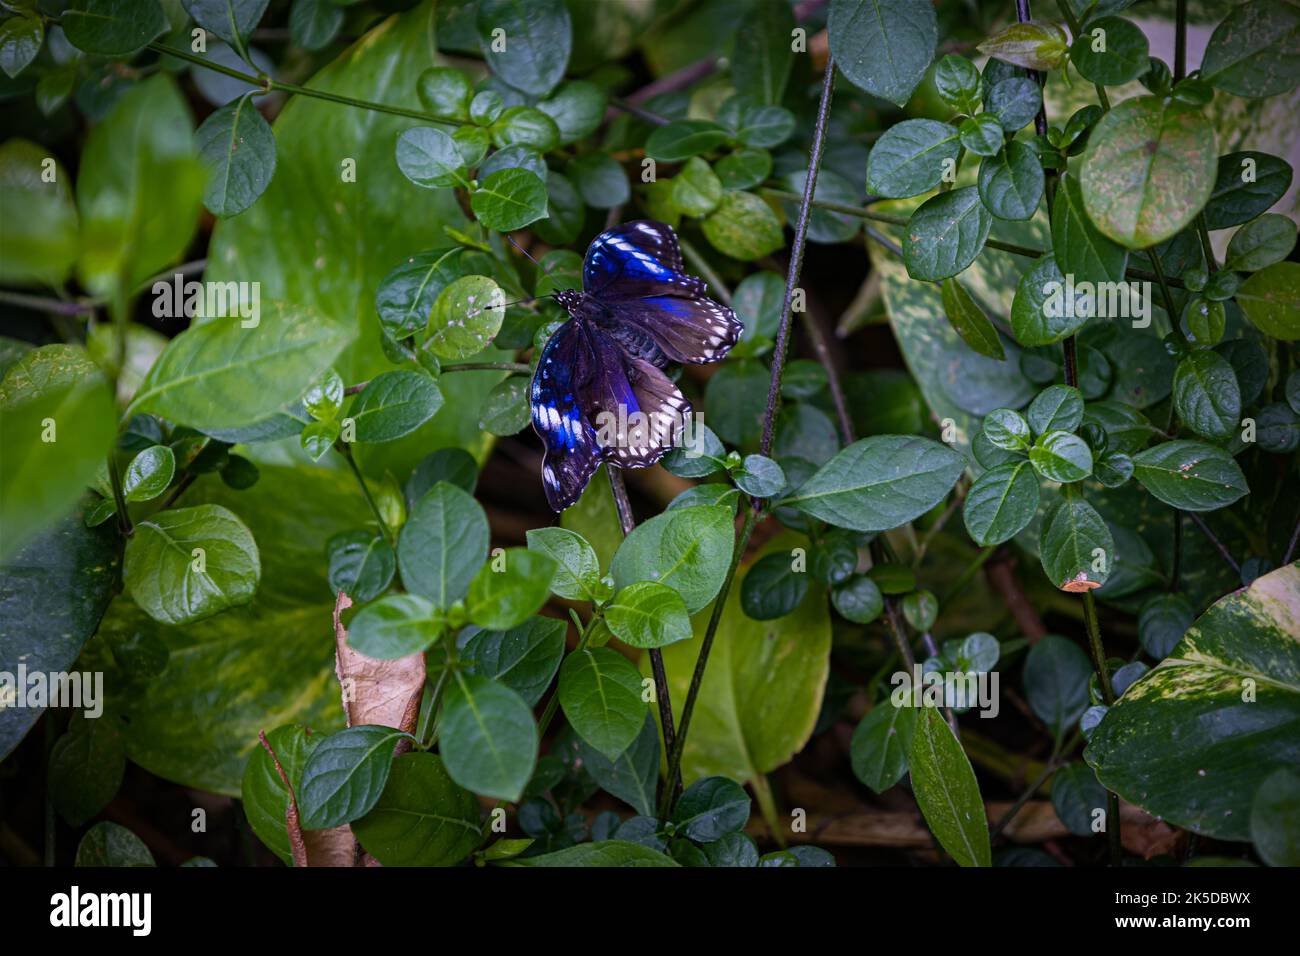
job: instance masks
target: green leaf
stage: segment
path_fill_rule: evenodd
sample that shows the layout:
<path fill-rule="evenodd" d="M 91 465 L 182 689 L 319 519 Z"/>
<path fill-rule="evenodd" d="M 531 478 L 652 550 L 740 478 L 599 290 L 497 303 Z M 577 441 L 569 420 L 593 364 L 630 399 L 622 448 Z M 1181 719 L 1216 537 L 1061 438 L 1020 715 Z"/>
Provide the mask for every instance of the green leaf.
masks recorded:
<path fill-rule="evenodd" d="M 367 531 L 349 531 L 331 538 L 327 547 L 329 560 L 328 573 L 330 587 L 335 593 L 344 592 L 357 604 L 365 604 L 377 597 L 387 589 L 396 571 L 396 554 L 384 538 Z"/>
<path fill-rule="evenodd" d="M 286 864 L 292 863 L 292 850 L 286 827 L 286 817 L 290 804 L 290 794 L 275 765 L 277 759 L 295 794 L 300 790 L 303 769 L 312 751 L 322 738 L 301 725 L 286 725 L 267 732 L 267 742 L 275 752 L 275 761 L 264 747 L 258 746 L 253 750 L 244 769 L 240 793 L 246 818 L 258 838 Z"/>
<path fill-rule="evenodd" d="M 705 216 L 716 208 L 722 197 L 722 184 L 707 162 L 697 157 L 692 157 L 672 181 L 672 192 L 673 202 L 684 214 L 697 217 Z"/>
<path fill-rule="evenodd" d="M 1185 596 L 1175 594 L 1164 594 L 1153 598 L 1142 606 L 1138 620 L 1139 640 L 1144 650 L 1158 661 L 1165 658 L 1182 638 L 1195 619 L 1195 609 Z"/>
<path fill-rule="evenodd" d="M 1093 460 L 1091 450 L 1085 441 L 1078 436 L 1065 431 L 1058 430 L 1043 434 L 1029 451 L 1029 459 L 1035 470 L 1045 479 L 1062 483 L 1077 482 L 1092 474 Z"/>
<path fill-rule="evenodd" d="M 759 106 L 750 104 L 743 107 L 740 111 L 735 128 L 735 138 L 747 146 L 762 148 L 769 148 L 777 146 L 786 141 L 793 134 L 796 123 L 796 119 L 793 113 L 783 107 L 777 106 Z M 822 170 L 827 173 L 831 170 Z"/>
<path fill-rule="evenodd" d="M 697 843 L 712 843 L 731 833 L 742 830 L 749 818 L 751 802 L 749 796 L 739 784 L 725 777 L 713 776 L 698 780 L 689 786 L 678 799 L 674 809 L 672 821 L 678 831 Z"/>
<path fill-rule="evenodd" d="M 75 47 L 85 52 L 113 57 L 125 57 L 139 50 L 167 29 L 167 21 L 158 0 L 76 0 L 62 16 L 61 25 L 68 41 Z"/>
<path fill-rule="evenodd" d="M 1014 133 L 1033 121 L 1042 106 L 1042 92 L 1037 82 L 1025 76 L 1011 76 L 994 83 L 985 93 L 985 110 L 999 120 L 1005 132 Z"/>
<path fill-rule="evenodd" d="M 164 492 L 170 483 L 175 471 L 175 456 L 170 446 L 156 445 L 141 452 L 132 460 L 125 473 L 123 480 L 123 489 L 126 500 L 132 502 L 151 500 Z"/>
<path fill-rule="evenodd" d="M 620 840 L 607 840 L 582 844 L 553 852 L 530 857 L 519 857 L 501 862 L 501 866 L 556 867 L 590 867 L 597 868 L 626 867 L 676 867 L 680 865 L 670 857 L 641 844 Z"/>
<path fill-rule="evenodd" d="M 68 730 L 56 743 L 50 754 L 48 772 L 49 798 L 60 815 L 70 826 L 79 827 L 100 812 L 116 794 L 122 782 L 126 763 L 123 745 L 115 723 L 111 720 L 91 719 L 75 712 Z"/>
<path fill-rule="evenodd" d="M 1252 805 L 1261 786 L 1279 768 L 1295 768 L 1297 753 L 1294 727 L 1300 718 L 1300 630 L 1294 626 L 1300 611 L 1300 566 L 1294 563 L 1255 579 L 1248 589 L 1234 591 L 1215 603 L 1197 620 L 1167 658 L 1131 685 L 1094 731 L 1084 755 L 1107 788 L 1169 823 L 1215 839 L 1238 841 L 1251 840 Z"/>
<path fill-rule="evenodd" d="M 677 163 L 717 148 L 727 140 L 727 131 L 717 123 L 701 120 L 677 120 L 654 129 L 646 143 L 646 155 L 660 162 Z"/>
<path fill-rule="evenodd" d="M 556 569 L 556 563 L 544 554 L 521 547 L 495 551 L 488 562 L 480 568 L 470 584 L 467 599 L 469 618 L 481 627 L 502 630 L 520 625 L 545 604 L 550 592 L 550 585 Z"/>
<path fill-rule="evenodd" d="M 946 105 L 959 112 L 974 113 L 981 101 L 982 83 L 980 73 L 973 63 L 965 57 L 957 54 L 946 54 L 935 66 L 933 81 L 937 92 Z"/>
<path fill-rule="evenodd" d="M 358 442 L 383 442 L 395 440 L 413 432 L 426 422 L 442 407 L 443 397 L 436 381 L 424 373 L 406 370 L 397 370 L 383 373 L 367 384 L 353 402 L 349 414 L 355 426 L 354 440 Z"/>
<path fill-rule="evenodd" d="M 675 509 L 657 516 L 637 526 L 618 548 L 610 567 L 610 572 L 619 590 L 639 581 L 653 581 L 670 586 L 681 595 L 688 611 L 694 613 L 708 604 L 720 589 L 731 559 L 734 541 L 733 517 L 729 508 L 721 505 L 704 505 Z"/>
<path fill-rule="evenodd" d="M 11 367 L 0 384 L 0 442 L 6 451 L 0 458 L 0 521 L 4 528 L 0 557 L 10 556 L 45 527 L 69 512 L 93 481 L 115 440 L 115 407 L 104 376 L 79 346 L 50 345 L 30 350 Z"/>
<path fill-rule="evenodd" d="M 418 92 L 421 104 L 430 113 L 449 117 L 463 122 L 469 120 L 469 104 L 473 94 L 473 88 L 467 76 L 459 70 L 448 67 L 434 67 L 421 73 L 417 82 Z"/>
<path fill-rule="evenodd" d="M 1011 24 L 995 35 L 981 42 L 977 48 L 980 52 L 1003 62 L 1035 70 L 1044 71 L 1054 69 L 1064 63 L 1068 50 L 1068 38 L 1064 30 L 1057 24 L 1030 20 Z"/>
<path fill-rule="evenodd" d="M 151 853 L 140 838 L 123 826 L 107 821 L 101 821 L 93 826 L 82 838 L 77 849 L 74 867 L 151 867 L 156 865 Z"/>
<path fill-rule="evenodd" d="M 1093 223 L 1102 221 L 1092 209 L 1085 212 L 1086 197 L 1076 176 L 1064 176 L 1058 186 L 1051 219 L 1053 257 L 1057 267 L 1065 277 L 1073 276 L 1076 289 L 1081 283 L 1124 282 L 1128 255 L 1125 248 L 1103 235 Z M 1111 186 L 1116 196 L 1123 195 L 1119 187 Z"/>
<path fill-rule="evenodd" d="M 489 394 L 483 409 L 480 425 L 484 430 L 498 436 L 514 435 L 524 429 L 530 421 L 530 407 L 528 399 L 529 380 L 520 376 L 514 376 L 498 384 Z"/>
<path fill-rule="evenodd" d="M 1044 570 L 1053 584 L 1061 590 L 1079 592 L 1099 587 L 1108 579 L 1116 559 L 1114 542 L 1109 528 L 1093 506 L 1081 499 L 1073 498 L 1062 502 L 1044 518 L 1040 547 L 1040 559 Z"/>
<path fill-rule="evenodd" d="M 457 279 L 446 286 L 439 295 L 429 316 L 427 348 L 443 359 L 460 359 L 476 355 L 485 349 L 500 330 L 504 319 L 504 294 L 496 282 L 486 276 L 468 275 Z"/>
<path fill-rule="evenodd" d="M 999 408 L 991 411 L 984 417 L 981 427 L 982 432 L 992 445 L 998 448 L 1010 451 L 1028 451 L 1032 444 L 1032 434 L 1028 421 L 1013 409 Z"/>
<path fill-rule="evenodd" d="M 1105 86 L 1119 86 L 1137 79 L 1149 68 L 1149 46 L 1146 36 L 1141 29 L 1129 21 L 1118 17 L 1105 16 L 1090 20 L 1071 46 L 1070 61 L 1083 77 L 1093 83 Z"/>
<path fill-rule="evenodd" d="M 1073 432 L 1078 429 L 1083 420 L 1085 407 L 1083 397 L 1077 388 L 1065 385 L 1053 385 L 1045 389 L 1036 396 L 1027 409 L 1028 422 L 1035 434 L 1041 435 L 1054 430 Z"/>
<path fill-rule="evenodd" d="M 796 491 L 782 502 L 836 526 L 859 531 L 884 531 L 900 526 L 924 513 L 943 500 L 964 468 L 964 461 L 955 451 L 930 440 L 914 436 L 878 435 L 854 443 L 838 453 Z"/>
<path fill-rule="evenodd" d="M 561 666 L 557 693 L 565 717 L 578 735 L 610 760 L 614 760 L 628 748 L 641 731 L 647 707 L 642 697 L 642 679 L 635 666 L 618 652 L 608 648 L 590 648 L 570 654 Z"/>
<path fill-rule="evenodd" d="M 195 133 L 195 141 L 199 156 L 209 171 L 210 177 L 203 196 L 204 205 L 215 215 L 225 218 L 237 215 L 253 204 L 263 193 L 273 177 L 276 165 L 275 139 L 270 127 L 253 104 L 252 94 L 246 94 L 218 109 L 207 118 Z"/>
<path fill-rule="evenodd" d="M 1300 264 L 1288 261 L 1276 263 L 1250 276 L 1239 288 L 1235 298 L 1242 310 L 1254 325 L 1270 337 L 1288 342 L 1300 339 Z"/>
<path fill-rule="evenodd" d="M 417 752 L 400 755 L 392 763 L 390 774 L 379 800 L 367 814 L 353 823 L 352 832 L 363 848 L 384 866 L 453 866 L 471 853 L 481 842 L 478 802 L 472 793 L 454 783 L 438 755 Z"/>
<path fill-rule="evenodd" d="M 785 245 L 780 221 L 775 212 L 761 198 L 749 192 L 729 191 L 724 193 L 718 206 L 702 223 L 704 234 L 713 247 L 724 254 L 743 261 L 751 261 L 769 254 Z"/>
<path fill-rule="evenodd" d="M 552 618 L 533 616 L 518 626 L 505 630 L 483 630 L 473 635 L 462 649 L 462 657 L 470 666 L 470 672 L 500 682 L 517 693 L 531 707 L 538 703 L 558 670 L 565 648 L 566 623 Z"/>
<path fill-rule="evenodd" d="M 560 141 L 560 130 L 549 115 L 537 108 L 526 106 L 517 106 L 506 109 L 489 128 L 493 144 L 499 148 L 507 148 L 513 146 L 526 146 L 542 153 L 556 148 Z"/>
<path fill-rule="evenodd" d="M 501 683 L 478 675 L 457 673 L 449 684 L 439 734 L 440 752 L 445 765 L 453 780 L 479 795 L 513 802 L 519 799 L 536 763 L 538 746 L 537 726 L 530 708 L 517 693 Z"/>
<path fill-rule="evenodd" d="M 261 574 L 258 549 L 250 531 L 236 515 L 221 506 L 208 504 L 159 512 L 135 525 L 134 535 L 127 541 L 123 570 L 123 582 L 134 601 L 154 619 L 167 624 L 185 624 L 195 622 L 231 607 L 247 604 L 253 599 Z"/>
<path fill-rule="evenodd" d="M 1253 2 L 1234 7 L 1216 28 L 1209 41 L 1201 64 L 1201 76 L 1217 88 L 1234 95 L 1246 97 L 1270 97 L 1293 89 L 1300 80 L 1300 11 L 1288 2 Z"/>
<path fill-rule="evenodd" d="M 910 119 L 890 126 L 874 145 L 868 157 L 867 168 L 867 187 L 870 192 L 888 198 L 905 198 L 922 194 L 938 186 L 941 182 L 948 162 L 955 162 L 961 147 L 957 129 L 946 123 L 928 119 Z"/>
<path fill-rule="evenodd" d="M 596 152 L 577 157 L 566 170 L 586 204 L 595 208 L 607 209 L 622 205 L 628 201 L 630 193 L 627 177 L 620 164 L 605 153 Z"/>
<path fill-rule="evenodd" d="M 1282 768 L 1272 773 L 1260 786 L 1253 799 L 1250 820 L 1251 837 L 1261 858 L 1271 866 L 1300 866 L 1300 776 L 1290 769 Z"/>
<path fill-rule="evenodd" d="M 772 159 L 768 150 L 755 148 L 740 148 L 717 161 L 713 168 L 723 188 L 729 191 L 750 189 L 760 184 L 767 179 L 772 169 Z"/>
<path fill-rule="evenodd" d="M 471 581 L 487 556 L 489 537 L 487 518 L 481 506 L 464 489 L 440 480 L 414 506 L 399 536 L 397 553 L 402 580 L 408 590 L 432 601 L 436 607 L 444 609 L 467 594 Z"/>
<path fill-rule="evenodd" d="M 967 494 L 963 507 L 963 515 L 968 532 L 978 545 L 985 546 L 996 545 L 1011 539 L 1028 525 L 1035 515 L 1039 502 L 1039 481 L 1028 461 L 1018 460 L 999 465 L 987 471 L 975 480 Z"/>
<path fill-rule="evenodd" d="M 942 193 L 926 201 L 912 214 L 903 243 L 904 261 L 909 275 L 915 279 L 937 281 L 957 275 L 970 265 L 982 249 L 991 227 L 992 217 L 980 200 L 977 187 L 967 186 Z"/>
<path fill-rule="evenodd" d="M 505 232 L 520 229 L 547 215 L 547 186 L 534 172 L 516 168 L 495 171 L 485 179 L 471 197 L 471 208 L 481 224 L 488 229 Z"/>
<path fill-rule="evenodd" d="M 599 561 L 593 548 L 580 534 L 558 527 L 530 529 L 526 535 L 528 548 L 550 557 L 555 563 L 556 569 L 550 589 L 559 597 L 577 601 L 596 601 L 602 598 Z"/>
<path fill-rule="evenodd" d="M 642 815 L 649 816 L 655 813 L 656 786 L 660 764 L 660 750 L 658 728 L 654 719 L 647 710 L 641 730 L 631 745 L 613 762 L 579 737 L 578 746 L 584 768 L 602 789 L 628 803 Z"/>
<path fill-rule="evenodd" d="M 356 614 L 348 628 L 348 645 L 368 657 L 383 660 L 396 660 L 425 650 L 437 640 L 443 632 L 445 624 L 430 601 L 413 594 L 391 594 L 367 605 Z"/>
<path fill-rule="evenodd" d="M 1025 346 L 1050 345 L 1073 334 L 1087 324 L 1090 312 L 1080 303 L 1080 293 L 1076 290 L 1072 300 L 1066 297 L 1070 291 L 1065 276 L 1053 255 L 1042 256 L 1019 281 L 1011 309 L 1011 326 L 1017 342 Z"/>
<path fill-rule="evenodd" d="M 833 589 L 831 597 L 836 611 L 847 620 L 861 624 L 870 623 L 879 617 L 883 610 L 883 598 L 879 585 L 871 578 L 865 575 L 855 575 Z"/>
<path fill-rule="evenodd" d="M 403 131 L 396 140 L 396 161 L 399 168 L 410 181 L 425 188 L 443 188 L 467 184 L 461 173 L 464 162 L 459 146 L 448 132 L 435 127 L 417 126 Z"/>
<path fill-rule="evenodd" d="M 268 5 L 268 0 L 185 0 L 184 7 L 197 24 L 207 31 L 216 35 L 244 55 L 246 43 L 249 35 L 261 19 Z"/>
<path fill-rule="evenodd" d="M 290 13 L 290 37 L 293 43 L 309 51 L 320 51 L 331 43 L 338 34 L 344 19 L 344 10 L 329 0 L 294 0 Z"/>
<path fill-rule="evenodd" d="M 245 327 L 241 317 L 219 318 L 191 327 L 173 339 L 149 371 L 131 403 L 128 414 L 146 411 L 201 430 L 242 427 L 266 418 L 302 395 L 332 364 L 351 339 L 351 333 L 342 326 L 324 320 L 310 310 L 276 303 L 271 309 L 263 309 L 256 327 Z"/>
<path fill-rule="evenodd" d="M 1281 158 L 1264 152 L 1241 151 L 1219 157 L 1214 187 L 1204 212 L 1208 230 L 1216 230 L 1247 222 L 1271 208 L 1289 189 L 1294 174 L 1289 164 Z"/>
<path fill-rule="evenodd" d="M 34 282 L 57 286 L 66 279 L 77 259 L 79 248 L 77 212 L 69 187 L 70 175 L 56 161 L 51 169 L 55 182 L 46 182 L 42 176 L 45 160 L 50 159 L 47 148 L 15 137 L 0 145 L 0 187 L 5 191 L 6 225 L 0 232 L 0 281 L 8 285 L 28 285 Z"/>
<path fill-rule="evenodd" d="M 1045 176 L 1037 154 L 1024 143 L 1013 141 L 994 155 L 985 158 L 979 166 L 978 191 L 982 202 L 995 217 L 1006 220 L 1029 220 L 1037 210 L 1043 198 L 1045 185 Z"/>
<path fill-rule="evenodd" d="M 1295 247 L 1297 239 L 1297 225 L 1285 215 L 1269 213 L 1261 216 L 1245 225 L 1234 234 L 1228 245 L 1224 268 L 1229 270 L 1253 272 L 1267 267 L 1287 258 Z"/>
<path fill-rule="evenodd" d="M 1082 762 L 1073 762 L 1061 768 L 1051 777 L 1051 801 L 1057 816 L 1073 835 L 1083 837 L 1095 836 L 1093 825 L 1096 811 L 1106 812 L 1107 800 L 1106 790 L 1100 784 L 1091 768 Z"/>
<path fill-rule="evenodd" d="M 1000 360 L 1005 359 L 1005 352 L 997 332 L 988 318 L 961 284 L 953 277 L 942 282 L 942 294 L 944 309 L 949 321 L 965 343 L 981 354 Z"/>
<path fill-rule="evenodd" d="M 850 742 L 850 759 L 853 772 L 857 779 L 877 793 L 882 793 L 895 785 L 908 772 L 908 758 L 920 709 L 910 706 L 898 706 L 888 699 L 876 704 L 862 719 L 855 729 Z"/>
<path fill-rule="evenodd" d="M 563 0 L 479 0 L 475 22 L 480 48 L 492 72 L 514 88 L 535 96 L 546 96 L 564 76 L 573 46 L 573 33 L 569 12 Z"/>
<path fill-rule="evenodd" d="M 827 22 L 830 50 L 836 63 L 849 81 L 866 92 L 903 106 L 920 83 L 931 64 L 938 38 L 937 18 L 932 7 L 903 0 L 832 0 Z"/>
<path fill-rule="evenodd" d="M 605 611 L 607 625 L 614 635 L 630 646 L 642 648 L 655 648 L 691 638 L 692 632 L 689 617 L 681 595 L 669 585 L 651 581 L 632 583 L 619 591 Z"/>
<path fill-rule="evenodd" d="M 746 615 L 756 620 L 770 620 L 782 617 L 794 611 L 804 599 L 809 586 L 809 575 L 802 571 L 796 571 L 792 568 L 793 560 L 789 554 L 775 553 L 766 556 L 755 562 L 744 576 L 741 586 L 741 604 Z"/>
<path fill-rule="evenodd" d="M 1068 206 L 1078 206 L 1075 197 L 1081 184 L 1082 202 L 1091 221 L 1108 237 L 1132 249 L 1145 248 L 1177 234 L 1204 208 L 1214 187 L 1217 167 L 1214 130 L 1202 111 L 1189 109 L 1175 100 L 1149 96 L 1126 100 L 1104 115 L 1090 135 L 1082 167 L 1081 182 L 1070 189 Z M 1088 276 L 1067 267 L 1055 240 L 1057 233 L 1055 220 L 1053 224 L 1054 248 L 1065 272 L 1076 271 L 1076 282 Z M 1113 282 L 1122 279 L 1122 267 L 1119 276 L 1109 275 Z M 1063 203 L 1058 197 L 1054 217 Z"/>
<path fill-rule="evenodd" d="M 774 460 L 761 455 L 748 455 L 743 459 L 742 467 L 734 472 L 733 477 L 738 487 L 746 493 L 755 497 L 768 498 L 776 496 L 785 488 L 787 483 L 783 470 Z"/>
<path fill-rule="evenodd" d="M 0 69 L 11 79 L 17 77 L 35 58 L 39 52 L 44 40 L 44 30 L 42 18 L 20 11 L 17 16 L 0 23 Z"/>
<path fill-rule="evenodd" d="M 908 758 L 913 791 L 926 822 L 944 849 L 962 866 L 992 866 L 988 827 L 978 784 L 968 758 L 936 707 L 922 707 L 917 717 Z"/>
<path fill-rule="evenodd" d="M 606 109 L 607 97 L 605 91 L 593 83 L 583 80 L 572 80 L 561 83 L 549 97 L 537 103 L 537 108 L 551 117 L 558 129 L 560 144 L 566 145 L 582 139 L 594 133 L 601 123 Z"/>
<path fill-rule="evenodd" d="M 303 828 L 310 830 L 331 828 L 360 819 L 374 807 L 385 787 L 393 760 L 394 748 L 400 739 L 410 736 L 392 728 L 376 725 L 358 725 L 341 730 L 321 740 L 310 753 L 303 768 L 297 799 Z"/>
<path fill-rule="evenodd" d="M 1140 483 L 1158 499 L 1180 510 L 1203 512 L 1225 507 L 1249 493 L 1245 477 L 1234 459 L 1222 449 L 1194 441 L 1176 440 L 1161 443 L 1134 456 L 1135 475 Z"/>
<path fill-rule="evenodd" d="M 1030 648 L 1024 667 L 1024 687 L 1027 699 L 1034 712 L 1047 726 L 1055 738 L 1060 739 L 1073 727 L 1089 703 L 1088 683 L 1092 673 L 1092 667 L 1085 653 L 1075 644 L 1064 637 L 1048 634 Z"/>
<path fill-rule="evenodd" d="M 961 146 L 973 154 L 985 157 L 990 157 L 1000 152 L 1004 144 L 1002 127 L 997 119 L 990 115 L 982 114 L 975 117 L 969 117 L 962 121 L 959 128 Z"/>
<path fill-rule="evenodd" d="M 1173 377 L 1173 397 L 1175 409 L 1180 419 L 1195 433 L 1216 440 L 1227 439 L 1239 427 L 1241 415 L 1241 398 L 1236 376 L 1230 364 L 1216 352 L 1209 350 L 1196 350 L 1180 360 Z"/>
<path fill-rule="evenodd" d="M 787 4 L 757 4 L 747 15 L 744 28 L 736 33 L 735 46 L 730 62 L 732 84 L 738 93 L 749 97 L 761 104 L 780 104 L 794 60 L 791 37 L 796 22 Z"/>

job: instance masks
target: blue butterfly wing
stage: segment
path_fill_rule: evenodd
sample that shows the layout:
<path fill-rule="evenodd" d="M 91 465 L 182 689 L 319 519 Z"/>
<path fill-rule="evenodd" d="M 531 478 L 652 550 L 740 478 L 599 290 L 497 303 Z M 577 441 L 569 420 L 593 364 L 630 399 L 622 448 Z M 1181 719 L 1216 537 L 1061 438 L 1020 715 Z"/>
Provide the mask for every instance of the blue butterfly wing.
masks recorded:
<path fill-rule="evenodd" d="M 596 433 L 583 411 L 580 398 L 583 376 L 589 376 L 595 363 L 586 337 L 578 323 L 569 320 L 548 339 L 543 349 L 531 384 L 530 399 L 534 429 L 545 445 L 542 473 L 545 494 L 553 511 L 562 511 L 576 502 L 601 460 L 601 450 L 596 440 Z"/>
<path fill-rule="evenodd" d="M 705 282 L 687 274 L 673 229 L 665 224 L 649 220 L 628 222 L 598 235 L 589 248 L 583 265 L 584 290 L 606 308 L 603 324 L 631 352 L 662 366 L 667 360 L 696 364 L 720 360 L 738 341 L 743 327 L 732 310 L 708 297 Z M 643 341 L 648 336 L 656 348 L 648 349 Z"/>

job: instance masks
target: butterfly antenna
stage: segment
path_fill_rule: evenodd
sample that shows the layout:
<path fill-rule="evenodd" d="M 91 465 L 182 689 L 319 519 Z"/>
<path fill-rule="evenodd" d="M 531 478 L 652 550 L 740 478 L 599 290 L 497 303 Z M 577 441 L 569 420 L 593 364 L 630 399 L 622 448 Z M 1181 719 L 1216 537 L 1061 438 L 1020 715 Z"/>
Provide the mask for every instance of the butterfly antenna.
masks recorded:
<path fill-rule="evenodd" d="M 525 256 L 532 261 L 551 279 L 553 283 L 557 282 L 556 278 L 545 266 L 545 265 L 534 257 L 525 249 L 509 234 L 505 233 L 505 238 L 521 252 Z"/>
<path fill-rule="evenodd" d="M 513 306 L 518 305 L 527 304 L 535 301 L 540 297 L 536 296 L 532 296 L 527 298 L 510 302 L 501 303 L 499 307 L 504 310 Z M 496 307 L 498 306 L 490 305 L 485 307 L 472 310 L 466 313 L 466 318 L 473 318 L 477 316 L 487 309 Z"/>

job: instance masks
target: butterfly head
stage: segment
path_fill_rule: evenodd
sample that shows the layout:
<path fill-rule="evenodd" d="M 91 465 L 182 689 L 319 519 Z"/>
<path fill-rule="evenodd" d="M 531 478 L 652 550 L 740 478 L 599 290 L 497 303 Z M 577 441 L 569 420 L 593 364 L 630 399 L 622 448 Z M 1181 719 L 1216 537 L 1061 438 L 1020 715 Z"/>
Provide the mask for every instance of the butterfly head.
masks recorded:
<path fill-rule="evenodd" d="M 582 303 L 583 295 L 582 291 L 574 289 L 555 292 L 553 298 L 559 305 L 572 315 L 576 313 Z"/>

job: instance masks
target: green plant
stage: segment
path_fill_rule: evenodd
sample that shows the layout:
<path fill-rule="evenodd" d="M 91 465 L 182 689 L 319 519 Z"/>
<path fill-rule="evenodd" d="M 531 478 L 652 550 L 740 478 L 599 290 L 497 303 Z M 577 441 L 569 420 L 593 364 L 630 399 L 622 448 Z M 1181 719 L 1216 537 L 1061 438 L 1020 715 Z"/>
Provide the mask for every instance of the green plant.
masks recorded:
<path fill-rule="evenodd" d="M 1115 0 L 939 5 L 912 0 L 629 2 L 462 0 L 414 3 L 76 1 L 9 4 L 0 27 L 0 64 L 24 133 L 0 145 L 0 304 L 16 331 L 1 341 L 0 672 L 103 674 L 103 715 L 44 712 L 45 746 L 23 739 L 43 712 L 13 677 L 0 690 L 0 751 L 18 780 L 47 775 L 46 863 L 74 859 L 54 822 L 81 830 L 120 792 L 127 761 L 170 783 L 236 797 L 249 831 L 286 864 L 351 863 L 361 851 L 386 865 L 817 866 L 863 857 L 810 844 L 822 811 L 798 805 L 782 769 L 842 724 L 839 789 L 875 813 L 869 793 L 909 786 L 938 847 L 961 866 L 1042 862 L 1044 854 L 1006 846 L 1025 805 L 1049 800 L 1077 862 L 1150 851 L 1206 861 L 1249 852 L 1268 864 L 1295 864 L 1300 712 L 1300 587 L 1295 510 L 1300 440 L 1300 279 L 1294 219 L 1277 211 L 1293 172 L 1275 152 L 1293 129 L 1300 6 L 1257 0 L 1228 8 Z M 582 248 L 603 226 L 644 217 L 675 227 L 687 266 L 745 325 L 725 362 L 677 382 L 697 410 L 694 442 L 641 473 L 604 466 L 555 526 L 544 510 L 529 426 L 529 375 L 565 314 L 550 294 L 581 286 Z M 77 862 L 152 862 L 138 837 L 105 819 L 78 836 Z M 1188 19 L 1215 26 L 1199 70 L 1186 63 Z M 1149 56 L 1151 29 L 1173 31 L 1174 64 Z M 930 835 L 920 830 L 910 852 L 934 858 Z"/>

